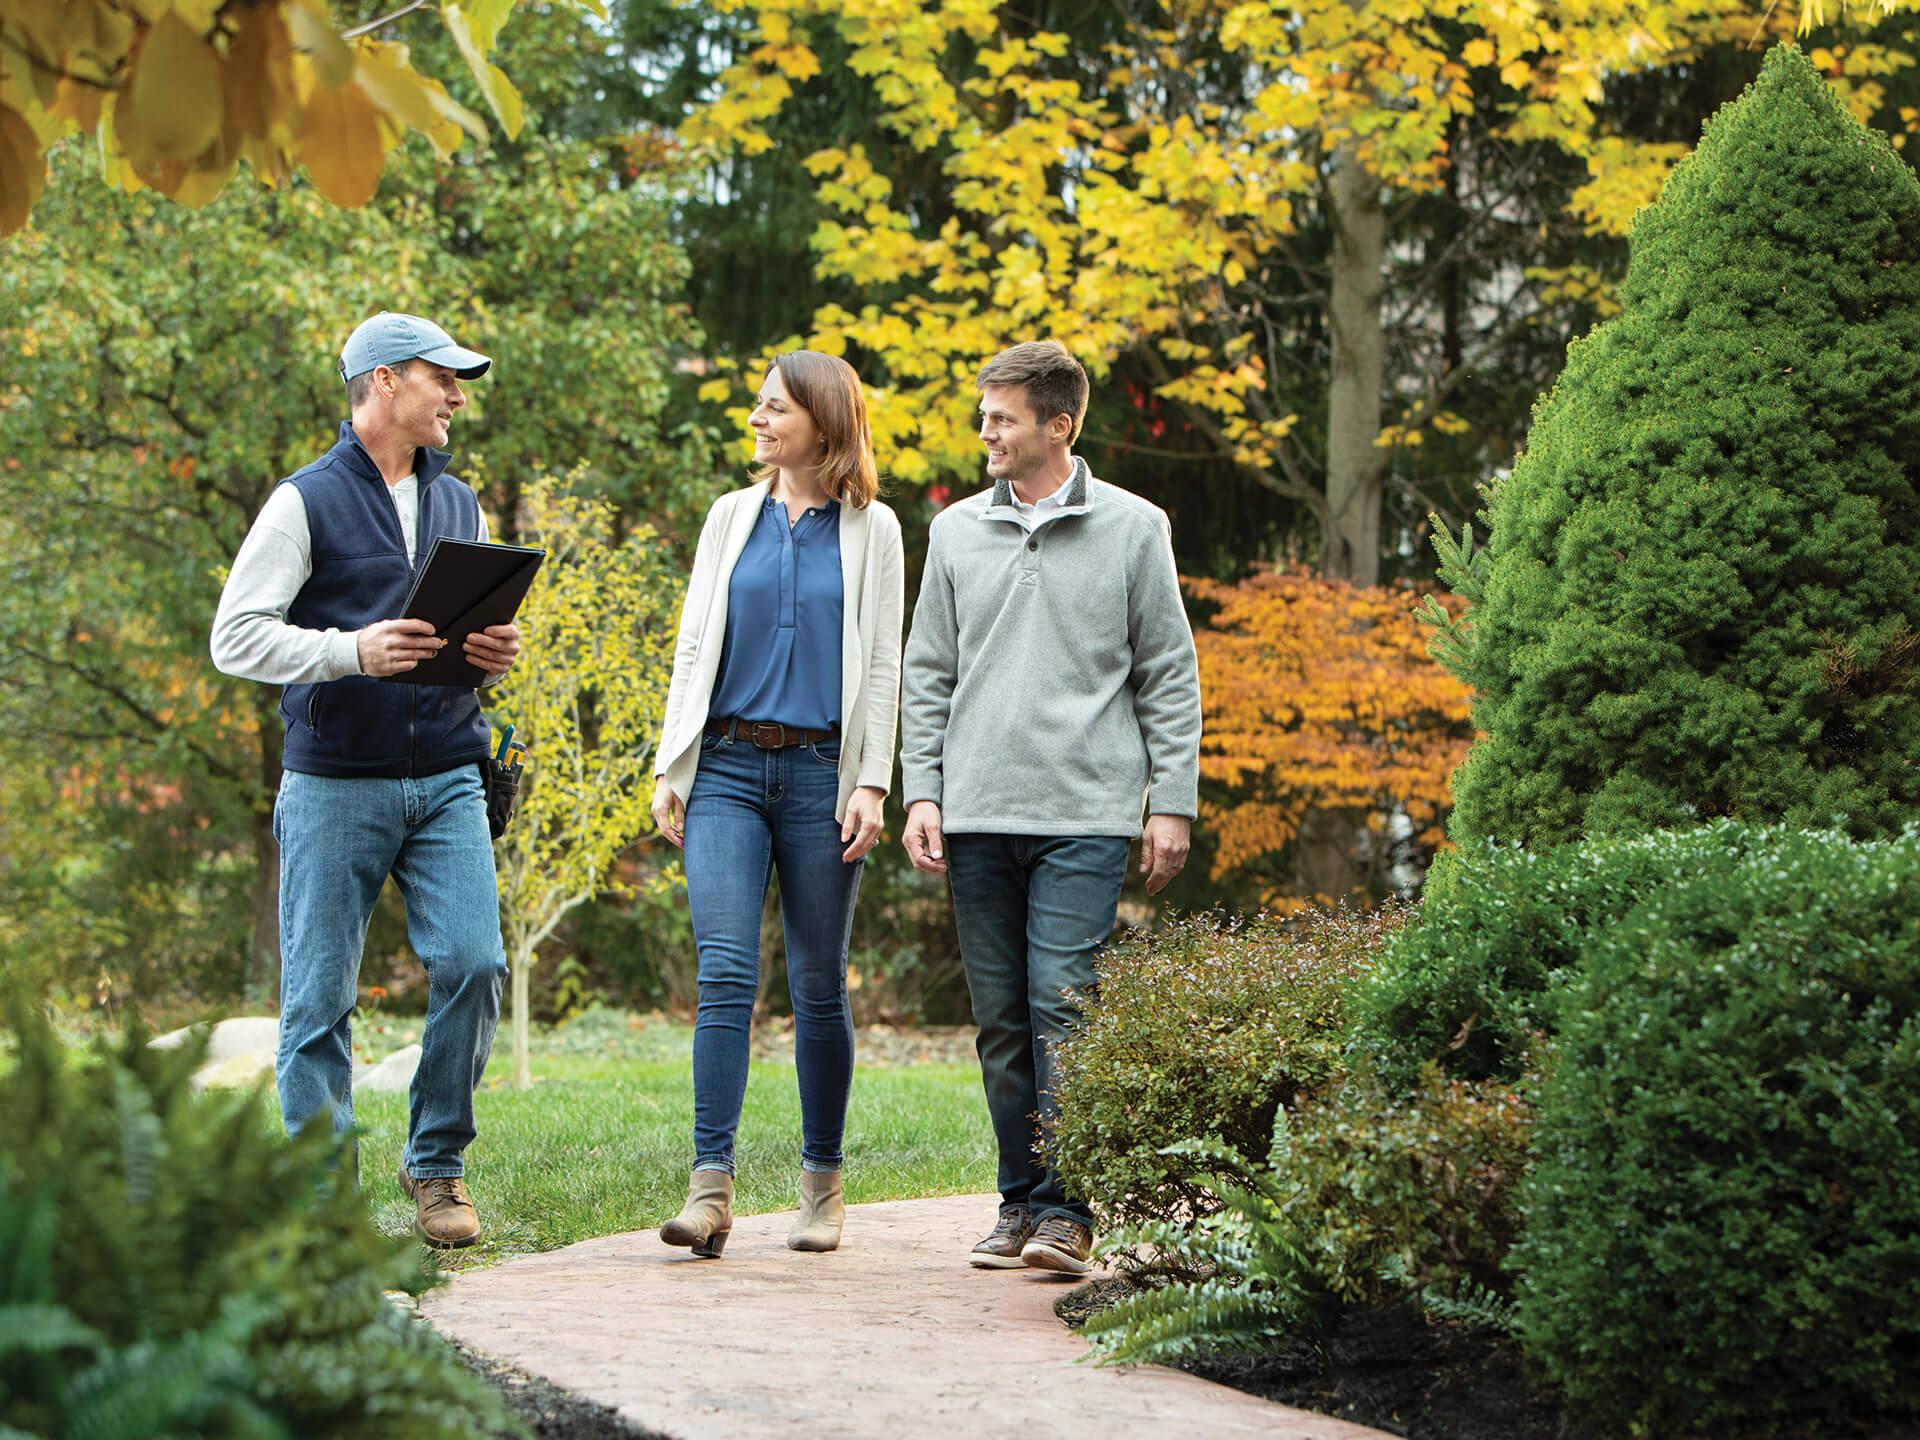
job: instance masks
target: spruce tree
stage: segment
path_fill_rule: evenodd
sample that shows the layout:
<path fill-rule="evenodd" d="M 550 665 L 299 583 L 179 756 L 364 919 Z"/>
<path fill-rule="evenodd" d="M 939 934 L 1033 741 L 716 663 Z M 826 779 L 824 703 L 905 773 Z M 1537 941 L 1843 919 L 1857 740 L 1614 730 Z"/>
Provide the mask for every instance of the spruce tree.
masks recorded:
<path fill-rule="evenodd" d="M 1455 779 L 1454 838 L 1546 844 L 1729 816 L 1891 834 L 1920 814 L 1920 185 L 1883 136 L 1859 124 L 1796 47 L 1779 46 L 1742 97 L 1721 110 L 1634 229 L 1621 314 L 1572 346 L 1561 379 L 1538 405 L 1525 453 L 1489 494 L 1486 548 L 1442 540 L 1443 576 L 1472 603 L 1464 627 L 1444 625 L 1435 652 L 1475 688 L 1479 741 Z"/>

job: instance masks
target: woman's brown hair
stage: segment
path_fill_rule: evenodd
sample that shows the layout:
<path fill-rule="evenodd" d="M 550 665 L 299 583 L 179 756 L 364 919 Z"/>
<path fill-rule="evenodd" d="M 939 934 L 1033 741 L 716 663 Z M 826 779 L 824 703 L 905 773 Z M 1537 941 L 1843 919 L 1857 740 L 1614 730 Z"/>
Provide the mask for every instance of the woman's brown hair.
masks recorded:
<path fill-rule="evenodd" d="M 823 487 L 830 498 L 860 510 L 872 502 L 880 489 L 863 390 L 857 372 L 840 357 L 802 349 L 775 357 L 772 363 L 794 403 L 807 412 L 819 430 L 825 446 L 819 473 Z M 756 480 L 768 480 L 776 472 L 772 466 L 755 466 L 752 473 Z"/>

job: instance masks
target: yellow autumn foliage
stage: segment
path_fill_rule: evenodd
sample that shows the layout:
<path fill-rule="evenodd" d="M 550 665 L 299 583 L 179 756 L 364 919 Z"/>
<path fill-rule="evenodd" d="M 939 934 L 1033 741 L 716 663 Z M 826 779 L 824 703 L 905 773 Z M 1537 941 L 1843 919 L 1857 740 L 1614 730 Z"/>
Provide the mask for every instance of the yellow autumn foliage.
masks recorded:
<path fill-rule="evenodd" d="M 622 888 L 614 863 L 649 828 L 654 739 L 663 713 L 683 581 L 657 536 L 645 526 L 622 528 L 610 501 L 565 494 L 551 477 L 538 480 L 523 496 L 525 540 L 548 550 L 547 557 L 520 614 L 522 656 L 504 682 L 484 695 L 496 722 L 511 724 L 527 751 L 517 813 L 497 849 L 503 937 L 512 979 L 513 1051 L 517 1083 L 528 1084 L 527 1033 L 530 981 L 540 947 L 577 905 Z"/>
<path fill-rule="evenodd" d="M 1790 31 L 1796 17 L 1757 0 L 1367 0 L 1181 0 L 1156 12 L 1163 24 L 1107 48 L 1103 78 L 1051 64 L 1071 42 L 988 0 L 724 0 L 757 29 L 683 136 L 720 152 L 762 153 L 775 143 L 768 124 L 802 88 L 867 89 L 901 151 L 895 161 L 855 146 L 827 146 L 801 158 L 832 217 L 812 234 L 817 273 L 852 298 L 817 310 L 800 344 L 879 358 L 888 383 L 868 390 L 884 466 L 905 478 L 977 469 L 970 376 L 1000 347 L 1046 334 L 1063 340 L 1099 379 L 1116 356 L 1147 349 L 1164 363 L 1160 391 L 1253 479 L 1299 495 L 1302 463 L 1287 439 L 1293 420 L 1272 374 L 1286 357 L 1232 351 L 1288 266 L 1287 243 L 1301 217 L 1321 208 L 1331 157 L 1351 152 L 1391 196 L 1433 191 L 1449 178 L 1449 131 L 1465 115 L 1490 112 L 1500 140 L 1548 144 L 1586 163 L 1591 179 L 1573 199 L 1573 213 L 1594 231 L 1618 235 L 1657 192 L 1683 147 L 1628 139 L 1601 106 L 1606 78 L 1683 61 L 1712 45 Z M 894 193 L 893 165 L 940 169 L 945 199 L 937 224 L 923 219 Z M 1847 74 L 1858 106 L 1877 106 L 1876 75 L 1897 61 L 1890 50 L 1859 44 Z M 1238 101 L 1206 87 L 1196 68 L 1223 52 L 1250 80 Z M 758 379 L 766 353 L 744 358 L 738 384 Z"/>
<path fill-rule="evenodd" d="M 392 148 L 411 130 L 423 134 L 445 156 L 467 135 L 484 144 L 486 127 L 477 115 L 454 101 L 440 81 L 413 69 L 407 46 L 374 38 L 381 21 L 342 32 L 323 0 L 178 0 L 126 5 L 110 0 L 0 0 L 0 236 L 22 228 L 46 180 L 46 150 L 65 134 L 96 133 L 109 181 L 129 189 L 150 188 L 184 204 L 205 204 L 221 191 L 244 160 L 267 184 L 282 182 L 304 165 L 319 190 L 334 203 L 357 207 L 372 197 Z M 523 123 L 520 97 L 504 73 L 487 58 L 517 0 L 445 0 L 438 15 L 504 131 L 512 137 Z M 604 17 L 601 0 L 571 1 Z"/>

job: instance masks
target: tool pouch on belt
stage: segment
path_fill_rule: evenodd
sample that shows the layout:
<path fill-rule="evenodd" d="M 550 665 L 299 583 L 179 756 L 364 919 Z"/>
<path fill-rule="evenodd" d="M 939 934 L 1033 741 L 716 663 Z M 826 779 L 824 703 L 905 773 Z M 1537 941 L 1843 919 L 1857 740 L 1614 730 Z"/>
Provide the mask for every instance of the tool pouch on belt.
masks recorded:
<path fill-rule="evenodd" d="M 517 799 L 517 788 L 522 766 L 518 763 L 509 766 L 491 757 L 481 762 L 489 826 L 492 838 L 497 839 L 502 837 L 512 817 Z"/>

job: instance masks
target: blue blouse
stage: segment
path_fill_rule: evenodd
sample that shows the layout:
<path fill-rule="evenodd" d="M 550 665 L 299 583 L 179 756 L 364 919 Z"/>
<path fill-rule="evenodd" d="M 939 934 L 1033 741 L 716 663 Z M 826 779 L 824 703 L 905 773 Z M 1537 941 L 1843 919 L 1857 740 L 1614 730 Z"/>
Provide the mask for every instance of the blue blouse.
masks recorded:
<path fill-rule="evenodd" d="M 708 713 L 713 717 L 827 730 L 840 724 L 844 595 L 840 550 L 840 508 L 837 501 L 806 511 L 790 527 L 784 503 L 770 495 L 731 574 L 724 646 Z"/>

